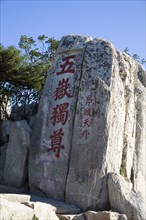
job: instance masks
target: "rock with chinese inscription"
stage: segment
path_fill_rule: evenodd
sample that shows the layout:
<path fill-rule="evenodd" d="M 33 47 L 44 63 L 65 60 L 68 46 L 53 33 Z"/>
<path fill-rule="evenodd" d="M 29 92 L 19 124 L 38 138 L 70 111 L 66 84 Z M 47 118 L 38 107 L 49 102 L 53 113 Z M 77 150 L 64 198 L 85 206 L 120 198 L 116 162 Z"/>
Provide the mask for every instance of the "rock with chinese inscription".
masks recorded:
<path fill-rule="evenodd" d="M 33 134 L 30 152 L 29 177 L 30 179 L 30 188 L 33 193 L 43 193 L 49 197 L 61 200 L 64 200 L 66 183 L 69 167 L 70 156 L 71 152 L 71 147 L 73 128 L 74 119 L 78 94 L 79 85 L 81 77 L 81 73 L 83 54 L 86 43 L 91 39 L 87 37 L 69 36 L 62 39 L 51 71 L 49 72 L 40 102 L 36 121 L 36 125 Z"/>
<path fill-rule="evenodd" d="M 140 180 L 145 185 L 145 176 L 143 164 L 144 148 L 146 141 L 144 118 L 145 106 L 146 80 L 145 73 L 138 63 L 131 58 L 127 54 L 117 51 L 111 43 L 102 39 L 91 39 L 86 37 L 74 36 L 62 37 L 52 69 L 49 73 L 43 92 L 39 106 L 36 122 L 34 129 L 30 151 L 29 177 L 30 181 L 30 190 L 34 193 L 65 201 L 76 205 L 85 210 L 97 210 L 101 211 L 108 208 L 109 204 L 107 182 L 107 173 L 112 172 L 119 173 L 122 166 L 126 176 L 131 182 L 131 186 L 137 190 L 140 190 Z M 144 188 L 140 191 L 144 194 Z"/>
<path fill-rule="evenodd" d="M 80 85 L 80 89 L 76 111 L 74 130 L 72 141 L 72 148 L 71 159 L 68 177 L 67 176 L 66 199 L 69 202 L 75 203 L 84 209 L 89 208 L 93 210 L 95 209 L 102 210 L 108 206 L 108 196 L 106 186 L 106 174 L 111 170 L 119 173 L 122 158 L 123 138 L 125 115 L 125 94 L 123 82 L 119 73 L 119 66 L 117 58 L 118 55 L 116 50 L 112 44 L 101 39 L 95 39 L 87 45 L 82 68 L 82 79 Z"/>
<path fill-rule="evenodd" d="M 10 133 L 10 137 L 6 154 L 4 169 L 3 177 L 4 181 L 4 185 L 12 187 L 23 187 L 27 178 L 28 170 L 28 154 L 30 143 L 30 136 L 31 130 L 25 120 L 21 121 L 14 122 L 11 124 Z"/>

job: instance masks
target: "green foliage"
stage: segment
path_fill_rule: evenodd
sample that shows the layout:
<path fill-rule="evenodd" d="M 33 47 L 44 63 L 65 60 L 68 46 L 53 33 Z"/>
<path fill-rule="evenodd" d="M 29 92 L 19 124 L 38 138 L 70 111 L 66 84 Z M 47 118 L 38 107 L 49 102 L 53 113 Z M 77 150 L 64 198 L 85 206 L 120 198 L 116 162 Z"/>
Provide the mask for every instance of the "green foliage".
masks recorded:
<path fill-rule="evenodd" d="M 122 165 L 120 168 L 120 174 L 125 177 L 126 175 L 126 170 Z"/>
<path fill-rule="evenodd" d="M 39 218 L 35 216 L 35 215 L 34 213 L 32 220 L 39 220 Z"/>
<path fill-rule="evenodd" d="M 44 85 L 45 79 L 51 66 L 59 42 L 53 38 L 49 38 L 44 35 L 38 36 L 37 41 L 35 41 L 32 37 L 28 37 L 25 35 L 20 36 L 19 49 L 14 48 L 16 47 L 11 46 L 7 48 L 0 46 L 0 93 L 1 91 L 0 100 L 0 108 L 3 112 L 5 116 L 5 120 L 8 116 L 6 112 L 6 107 L 10 101 L 12 106 L 16 104 L 20 105 L 23 104 L 28 104 L 33 101 L 38 102 L 43 85 Z"/>
<path fill-rule="evenodd" d="M 132 54 L 132 58 L 138 62 L 143 65 L 144 63 L 145 65 L 146 61 L 144 58 L 142 60 L 138 54 L 134 54 L 133 56 Z M 122 51 L 131 56 L 129 52 L 129 49 L 126 47 L 124 51 Z"/>

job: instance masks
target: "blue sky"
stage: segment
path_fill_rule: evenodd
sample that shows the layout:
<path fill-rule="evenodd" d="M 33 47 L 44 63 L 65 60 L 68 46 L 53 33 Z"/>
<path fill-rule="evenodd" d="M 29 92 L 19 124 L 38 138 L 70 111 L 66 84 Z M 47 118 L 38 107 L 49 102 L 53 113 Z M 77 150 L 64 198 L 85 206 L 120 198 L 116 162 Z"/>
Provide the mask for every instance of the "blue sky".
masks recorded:
<path fill-rule="evenodd" d="M 18 46 L 19 39 L 22 34 L 36 38 L 38 36 L 43 34 L 60 40 L 62 36 L 70 34 L 85 35 L 95 38 L 101 37 L 113 43 L 118 50 L 123 50 L 127 47 L 129 48 L 131 54 L 138 53 L 141 58 L 145 58 L 146 44 L 146 3 L 144 0 L 118 1 L 97 1 L 99 0 L 91 1 L 61 1 L 47 1 L 31 0 L 33 1 L 21 0 L 1 0 L 1 23 L 0 27 L 1 31 L 0 38 L 0 42 L 5 46 L 13 45 Z"/>

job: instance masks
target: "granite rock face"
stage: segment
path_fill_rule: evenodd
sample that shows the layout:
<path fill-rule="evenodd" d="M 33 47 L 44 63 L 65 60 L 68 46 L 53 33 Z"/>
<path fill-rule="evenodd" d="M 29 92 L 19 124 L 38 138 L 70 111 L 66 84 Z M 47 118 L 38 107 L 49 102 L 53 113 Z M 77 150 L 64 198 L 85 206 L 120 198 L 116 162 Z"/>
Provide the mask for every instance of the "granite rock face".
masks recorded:
<path fill-rule="evenodd" d="M 10 136 L 6 153 L 4 169 L 3 173 L 4 185 L 14 187 L 22 187 L 25 183 L 26 177 L 27 179 L 28 169 L 27 171 L 28 165 L 28 155 L 30 143 L 30 136 L 31 130 L 25 120 L 14 122 L 11 125 L 10 132 Z"/>
<path fill-rule="evenodd" d="M 69 165 L 71 151 L 71 147 L 73 127 L 75 113 L 78 94 L 79 85 L 81 77 L 81 67 L 83 56 L 83 51 L 87 41 L 89 41 L 89 38 L 83 37 L 84 38 L 76 37 L 69 37 L 63 39 L 58 49 L 58 52 L 51 71 L 47 79 L 39 105 L 39 108 L 36 121 L 37 126 L 34 129 L 34 130 L 30 152 L 30 160 L 29 169 L 30 187 L 32 192 L 34 193 L 39 190 L 43 193 L 49 197 L 52 197 L 56 199 L 64 200 L 64 197 Z M 34 172 L 38 174 L 34 175 Z M 58 166 L 60 168 L 58 171 Z"/>
<path fill-rule="evenodd" d="M 144 199 L 141 193 L 133 190 L 130 190 L 129 185 L 124 178 L 120 175 L 112 173 L 110 173 L 108 179 L 108 186 L 109 198 L 111 206 L 112 209 L 118 211 L 119 213 L 123 213 L 126 214 L 128 220 L 145 220 L 146 216 L 145 203 Z"/>
<path fill-rule="evenodd" d="M 61 39 L 54 63 L 46 81 L 40 102 L 31 142 L 29 162 L 29 180 L 31 192 L 40 195 L 44 195 L 48 197 L 65 201 L 76 205 L 84 210 L 88 209 L 93 210 L 103 210 L 109 206 L 107 179 L 108 172 L 120 173 L 120 168 L 124 169 L 124 175 L 129 179 L 130 187 L 144 194 L 146 181 L 145 170 L 146 121 L 145 113 L 146 111 L 146 74 L 139 64 L 132 59 L 127 54 L 119 52 L 111 43 L 102 39 L 92 39 L 88 37 L 74 36 L 66 36 Z M 143 186 L 141 188 L 141 181 Z"/>
<path fill-rule="evenodd" d="M 106 211 L 99 212 L 91 211 L 87 211 L 89 212 L 85 212 L 84 214 L 87 220 L 127 220 L 127 219 L 126 215 L 117 213 L 116 212 Z"/>

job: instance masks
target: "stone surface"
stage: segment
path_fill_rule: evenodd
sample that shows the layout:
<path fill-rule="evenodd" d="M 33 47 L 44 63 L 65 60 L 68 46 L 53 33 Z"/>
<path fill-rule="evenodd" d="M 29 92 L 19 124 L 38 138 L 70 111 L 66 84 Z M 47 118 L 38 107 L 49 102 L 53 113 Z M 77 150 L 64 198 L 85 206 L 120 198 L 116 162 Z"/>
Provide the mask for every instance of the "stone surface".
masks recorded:
<path fill-rule="evenodd" d="M 10 131 L 11 123 L 13 122 L 9 121 L 3 121 L 1 125 L 1 137 L 5 144 L 6 143 L 9 141 Z"/>
<path fill-rule="evenodd" d="M 78 95 L 77 96 L 81 74 L 81 66 L 85 44 L 91 39 L 87 37 L 70 36 L 67 38 L 63 38 L 59 47 L 52 69 L 48 75 L 39 105 L 36 124 L 37 124 L 34 129 L 31 143 L 29 165 L 29 170 L 30 188 L 32 193 L 38 193 L 42 192 L 49 197 L 60 200 L 64 200 L 64 197 L 70 157 L 72 132 L 77 99 Z"/>
<path fill-rule="evenodd" d="M 0 204 L 0 211 L 1 209 L 0 216 L 0 220 L 27 220 L 25 219 L 29 220 L 32 220 L 34 215 L 34 213 L 33 209 L 17 202 L 10 202 L 5 199 L 2 198 Z"/>
<path fill-rule="evenodd" d="M 72 219 L 75 220 L 86 220 L 83 214 L 80 214 L 76 216 Z"/>
<path fill-rule="evenodd" d="M 110 42 L 102 39 L 92 39 L 88 37 L 74 36 L 67 36 L 62 38 L 59 45 L 56 57 L 51 70 L 48 75 L 43 91 L 36 120 L 36 126 L 34 126 L 30 150 L 29 176 L 31 193 L 42 195 L 76 205 L 84 210 L 92 210 L 101 211 L 109 208 L 109 204 L 107 182 L 107 174 L 110 172 L 120 173 L 122 167 L 125 176 L 129 181 L 129 186 L 145 195 L 145 189 L 146 180 L 145 171 L 145 165 L 146 125 L 145 115 L 146 109 L 146 74 L 140 65 L 129 56 L 127 54 L 119 52 Z"/>
<path fill-rule="evenodd" d="M 3 146 L 0 146 L 0 169 L 3 170 L 4 168 L 5 161 L 6 155 L 6 153 L 8 145 L 6 142 Z"/>
<path fill-rule="evenodd" d="M 133 189 L 136 191 L 140 191 L 145 197 L 146 200 L 146 81 L 146 73 L 144 74 L 142 70 L 139 70 L 138 80 L 135 83 L 135 89 L 136 109 L 136 134 L 135 141 L 136 139 L 135 148 L 134 157 L 133 161 L 132 174 Z M 145 200 L 145 205 L 146 203 L 146 201 Z"/>
<path fill-rule="evenodd" d="M 87 211 L 89 212 L 85 212 L 84 215 L 86 219 L 87 220 L 127 220 L 127 219 L 126 215 L 117 213 L 116 212 L 108 211 L 99 212 L 91 211 Z"/>
<path fill-rule="evenodd" d="M 40 202 L 32 202 L 30 201 L 30 197 L 29 195 L 11 194 L 1 194 L 0 197 L 0 211 L 1 209 L 0 216 L 0 220 L 13 220 L 11 219 L 18 220 L 33 220 L 35 217 L 40 220 L 59 220 L 59 219 L 55 213 L 56 212 L 56 208 L 53 206 L 49 204 Z"/>
<path fill-rule="evenodd" d="M 59 214 L 77 214 L 81 212 L 81 209 L 74 205 L 68 204 L 61 201 L 59 201 L 43 197 L 39 197 L 35 195 L 31 195 L 31 200 L 32 202 L 37 201 L 44 203 L 46 203 L 51 205 L 55 207 L 56 209 L 56 213 Z"/>
<path fill-rule="evenodd" d="M 31 201 L 30 200 L 30 195 L 16 194 L 0 194 L 0 199 L 4 199 L 10 202 L 14 202 L 23 203 Z"/>
<path fill-rule="evenodd" d="M 82 68 L 82 77 L 80 85 L 80 91 L 78 97 L 78 101 L 76 109 L 75 121 L 72 142 L 71 160 L 67 179 L 66 194 L 66 201 L 76 204 L 84 209 L 89 208 L 93 210 L 103 210 L 107 205 L 108 197 L 106 187 L 106 173 L 109 171 L 119 172 L 122 156 L 123 135 L 125 115 L 124 94 L 124 86 L 119 74 L 118 62 L 116 59 L 117 53 L 113 45 L 103 40 L 95 39 L 87 45 Z"/>
<path fill-rule="evenodd" d="M 55 213 L 56 209 L 52 206 L 51 205 L 39 202 L 35 202 L 37 203 L 34 203 L 34 211 L 35 217 L 36 215 L 39 220 L 59 220 L 59 219 L 56 215 Z"/>
<path fill-rule="evenodd" d="M 26 121 L 22 120 L 22 121 L 13 122 L 11 126 L 10 135 L 10 139 L 8 144 L 8 148 L 7 150 L 3 176 L 4 180 L 4 185 L 14 187 L 21 187 L 24 185 L 27 178 L 27 174 L 28 152 L 30 144 L 30 133 L 31 131 Z"/>
<path fill-rule="evenodd" d="M 67 214 L 69 215 L 57 215 L 59 219 L 60 220 L 73 220 L 75 216 L 76 215 L 71 215 Z"/>
<path fill-rule="evenodd" d="M 80 215 L 58 215 L 59 219 L 62 220 L 85 220 L 84 215 L 82 214 L 78 214 Z"/>
<path fill-rule="evenodd" d="M 27 193 L 28 192 L 28 188 L 27 187 L 23 187 L 19 188 L 13 187 L 2 185 L 0 185 L 0 193 L 9 193 L 16 194 L 23 193 Z M 2 175 L 3 177 L 3 172 Z"/>
<path fill-rule="evenodd" d="M 3 179 L 3 174 L 4 170 L 3 172 L 5 163 L 7 149 L 8 145 L 8 143 L 6 143 L 2 146 L 0 146 L 0 184 L 3 184 L 4 180 Z"/>
<path fill-rule="evenodd" d="M 112 209 L 117 211 L 118 212 L 126 214 L 128 220 L 144 220 L 146 219 L 145 210 L 145 203 L 143 198 L 140 192 L 139 193 L 134 191 L 129 188 L 129 183 L 128 185 L 125 179 L 125 178 L 120 175 L 114 173 L 110 173 L 108 177 L 108 186 L 109 198 L 111 206 Z"/>

